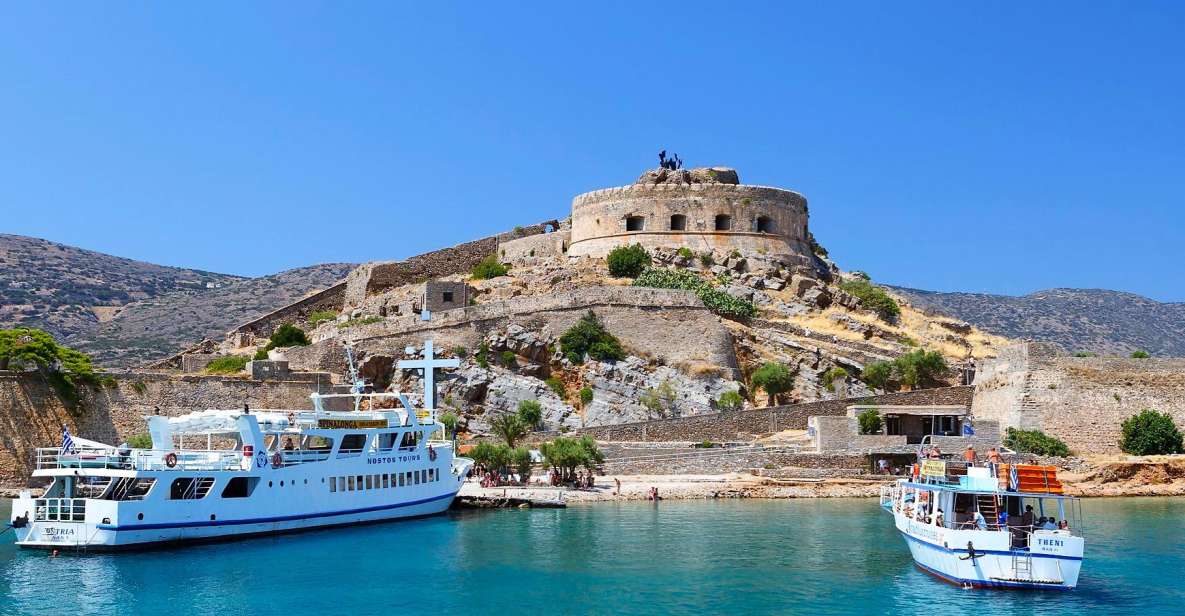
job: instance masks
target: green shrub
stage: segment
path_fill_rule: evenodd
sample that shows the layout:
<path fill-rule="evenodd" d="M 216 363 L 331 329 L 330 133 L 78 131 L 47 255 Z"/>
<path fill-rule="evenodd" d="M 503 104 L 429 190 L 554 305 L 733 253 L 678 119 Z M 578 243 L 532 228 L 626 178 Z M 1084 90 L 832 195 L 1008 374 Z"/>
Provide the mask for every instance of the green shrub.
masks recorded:
<path fill-rule="evenodd" d="M 860 434 L 879 434 L 883 426 L 882 419 L 877 409 L 866 409 L 857 416 Z"/>
<path fill-rule="evenodd" d="M 480 464 L 488 469 L 497 470 L 504 473 L 511 461 L 512 450 L 508 445 L 494 443 L 486 441 L 482 441 L 475 445 L 468 455 L 472 459 L 478 464 Z"/>
<path fill-rule="evenodd" d="M 539 444 L 539 450 L 546 462 L 560 478 L 561 482 L 570 482 L 574 480 L 577 468 L 583 467 L 591 470 L 604 461 L 604 457 L 597 447 L 595 440 L 588 436 L 577 438 L 559 437 L 552 441 Z"/>
<path fill-rule="evenodd" d="M 459 416 L 455 413 L 451 411 L 447 411 L 440 415 L 438 419 L 439 423 L 445 427 L 450 437 L 456 434 L 456 430 L 459 423 Z"/>
<path fill-rule="evenodd" d="M 131 388 L 136 394 L 141 395 L 145 394 L 147 390 L 147 385 L 142 381 L 134 381 L 130 386 Z"/>
<path fill-rule="evenodd" d="M 473 267 L 471 271 L 471 277 L 475 280 L 483 280 L 490 279 L 506 275 L 509 271 L 509 267 L 501 263 L 495 255 L 489 255 Z"/>
<path fill-rule="evenodd" d="M 542 422 L 542 408 L 540 403 L 536 400 L 522 400 L 517 407 L 517 417 L 529 428 L 535 428 Z"/>
<path fill-rule="evenodd" d="M 713 442 L 709 440 L 705 440 L 695 444 L 694 447 L 699 448 L 708 449 L 714 446 Z"/>
<path fill-rule="evenodd" d="M 841 379 L 845 379 L 849 376 L 847 370 L 841 367 L 837 366 L 830 369 L 824 373 L 823 378 L 824 384 L 827 391 L 834 392 L 835 390 L 834 381 Z"/>
<path fill-rule="evenodd" d="M 321 323 L 335 320 L 339 316 L 337 312 L 330 310 L 326 310 L 322 311 L 315 311 L 310 314 L 307 319 L 307 322 L 310 327 L 315 327 Z"/>
<path fill-rule="evenodd" d="M 311 343 L 304 331 L 292 324 L 282 324 L 271 336 L 269 340 L 269 347 L 276 348 L 298 346 L 306 346 Z"/>
<path fill-rule="evenodd" d="M 1160 413 L 1150 409 L 1144 409 L 1138 414 L 1128 418 L 1122 422 L 1122 434 L 1119 447 L 1125 452 L 1134 455 L 1155 455 L 1183 453 L 1183 437 L 1169 413 Z"/>
<path fill-rule="evenodd" d="M 509 447 L 513 448 L 516 442 L 524 436 L 528 430 L 528 426 L 515 414 L 506 414 L 493 419 L 490 423 L 491 431 L 505 442 Z"/>
<path fill-rule="evenodd" d="M 1078 351 L 1073 354 L 1074 357 L 1082 358 L 1093 357 L 1097 357 L 1097 354 L 1092 352 L 1086 351 Z"/>
<path fill-rule="evenodd" d="M 1070 451 L 1066 444 L 1057 438 L 1049 436 L 1038 430 L 1022 430 L 1008 427 L 1004 441 L 1005 446 L 1018 452 L 1038 455 L 1064 457 L 1070 455 Z"/>
<path fill-rule="evenodd" d="M 107 380 L 96 376 L 90 357 L 85 354 L 57 343 L 50 333 L 34 328 L 15 328 L 0 331 L 0 369 L 12 369 L 35 368 L 43 373 L 67 407 L 73 411 L 81 400 L 78 386 L 96 386 Z"/>
<path fill-rule="evenodd" d="M 625 354 L 618 340 L 604 328 L 594 313 L 590 311 L 560 337 L 561 350 L 565 357 L 573 364 L 581 364 L 587 356 L 599 361 L 619 361 L 625 358 Z"/>
<path fill-rule="evenodd" d="M 583 406 L 585 406 L 592 402 L 594 397 L 594 392 L 591 388 L 586 386 L 581 389 L 579 393 L 581 402 Z"/>
<path fill-rule="evenodd" d="M 690 260 L 694 258 L 694 252 L 690 249 L 686 247 L 680 247 L 677 251 L 677 255 L 682 258 Z"/>
<path fill-rule="evenodd" d="M 713 287 L 692 271 L 658 268 L 648 268 L 633 281 L 633 286 L 656 288 L 689 290 L 695 292 L 706 307 L 723 317 L 738 320 L 748 319 L 756 315 L 757 311 L 753 303 L 736 297 Z"/>
<path fill-rule="evenodd" d="M 861 374 L 862 380 L 870 387 L 874 389 L 882 390 L 886 389 L 893 377 L 893 364 L 883 361 L 877 361 L 867 364 Z"/>
<path fill-rule="evenodd" d="M 881 288 L 866 280 L 857 279 L 842 282 L 839 286 L 844 291 L 858 298 L 864 308 L 874 311 L 880 318 L 886 321 L 895 321 L 900 314 L 900 308 L 895 300 L 891 297 Z"/>
<path fill-rule="evenodd" d="M 484 369 L 488 369 L 489 365 L 489 347 L 488 343 L 483 341 L 479 346 L 478 352 L 475 354 L 475 358 L 479 366 Z"/>
<path fill-rule="evenodd" d="M 153 443 L 150 435 L 146 433 L 142 433 L 131 436 L 126 442 L 129 447 L 136 449 L 152 449 Z"/>
<path fill-rule="evenodd" d="M 509 350 L 506 350 L 501 353 L 500 357 L 502 365 L 508 368 L 514 367 L 516 364 L 516 357 L 515 353 Z"/>
<path fill-rule="evenodd" d="M 251 358 L 245 355 L 229 355 L 218 357 L 206 364 L 204 372 L 208 374 L 235 374 L 243 371 Z"/>
<path fill-rule="evenodd" d="M 699 259 L 702 267 L 709 268 L 715 265 L 714 257 L 711 252 L 705 252 L 700 255 Z"/>
<path fill-rule="evenodd" d="M 744 399 L 737 391 L 726 391 L 720 395 L 717 401 L 717 407 L 723 411 L 732 411 L 740 409 L 743 405 Z"/>
<path fill-rule="evenodd" d="M 545 383 L 551 391 L 561 398 L 565 396 L 566 392 L 564 384 L 559 378 L 553 376 L 546 379 Z"/>
<path fill-rule="evenodd" d="M 338 329 L 344 329 L 356 326 L 366 325 L 381 322 L 383 317 L 375 315 L 370 315 L 349 319 L 337 325 Z"/>
<path fill-rule="evenodd" d="M 526 485 L 529 481 L 534 463 L 533 458 L 529 449 L 525 447 L 516 447 L 510 453 L 510 466 L 519 476 L 519 480 L 522 485 Z"/>
<path fill-rule="evenodd" d="M 1145 359 L 1150 357 L 1149 353 L 1143 350 L 1137 350 L 1131 353 L 1131 358 L 1140 359 Z"/>
<path fill-rule="evenodd" d="M 794 373 L 784 364 L 770 362 L 765 364 L 753 373 L 751 381 L 753 385 L 766 391 L 768 398 L 768 403 L 771 407 L 775 403 L 777 395 L 792 389 L 794 381 Z"/>
<path fill-rule="evenodd" d="M 644 248 L 639 244 L 629 246 L 619 247 L 612 250 L 607 257 L 607 263 L 610 274 L 614 277 L 635 277 L 651 264 L 651 258 Z"/>
<path fill-rule="evenodd" d="M 298 346 L 306 346 L 311 343 L 304 331 L 292 324 L 283 324 L 274 331 L 270 337 L 268 343 L 262 348 L 257 350 L 252 359 L 257 360 L 268 360 L 268 351 L 276 348 Z M 345 323 L 338 326 L 344 327 Z"/>
<path fill-rule="evenodd" d="M 647 388 L 639 397 L 639 402 L 650 411 L 665 416 L 673 411 L 676 398 L 676 394 L 672 385 L 669 380 L 664 380 L 657 388 Z"/>
<path fill-rule="evenodd" d="M 458 346 L 453 348 L 452 353 L 458 358 L 464 358 L 468 355 L 468 351 L 466 347 L 462 346 Z"/>
<path fill-rule="evenodd" d="M 935 351 L 925 351 L 920 348 L 898 357 L 894 362 L 894 367 L 897 380 L 908 387 L 926 387 L 933 386 L 939 383 L 939 379 L 948 369 L 947 364 L 941 354 Z"/>

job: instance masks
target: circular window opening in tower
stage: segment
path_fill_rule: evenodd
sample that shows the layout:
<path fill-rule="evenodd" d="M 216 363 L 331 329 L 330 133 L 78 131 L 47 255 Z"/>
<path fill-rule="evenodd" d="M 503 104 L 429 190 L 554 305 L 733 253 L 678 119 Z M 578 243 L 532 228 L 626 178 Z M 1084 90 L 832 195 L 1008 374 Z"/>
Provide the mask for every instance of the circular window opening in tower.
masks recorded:
<path fill-rule="evenodd" d="M 626 218 L 626 231 L 642 231 L 644 227 L 644 218 L 641 216 L 630 216 Z"/>
<path fill-rule="evenodd" d="M 677 214 L 670 217 L 670 230 L 675 231 L 682 231 L 686 230 L 686 215 Z"/>
<path fill-rule="evenodd" d="M 715 217 L 715 231 L 727 231 L 731 229 L 731 216 L 724 214 L 720 214 Z"/>

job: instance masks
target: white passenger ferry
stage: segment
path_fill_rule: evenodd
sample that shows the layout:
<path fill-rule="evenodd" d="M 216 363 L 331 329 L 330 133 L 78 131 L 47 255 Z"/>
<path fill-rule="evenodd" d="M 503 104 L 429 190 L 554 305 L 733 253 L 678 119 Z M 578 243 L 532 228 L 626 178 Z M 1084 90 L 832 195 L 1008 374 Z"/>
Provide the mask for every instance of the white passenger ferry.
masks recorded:
<path fill-rule="evenodd" d="M 1026 465 L 969 466 L 964 463 L 939 460 L 921 460 L 911 479 L 904 479 L 882 489 L 881 505 L 894 516 L 895 524 L 906 541 L 917 567 L 941 579 L 965 587 L 978 587 L 1069 590 L 1077 585 L 1083 557 L 1084 540 L 1080 533 L 1081 511 L 1078 499 L 1064 496 L 1053 467 Z"/>
<path fill-rule="evenodd" d="M 352 394 L 311 395 L 313 410 L 207 410 L 174 417 L 147 417 L 152 449 L 121 448 L 65 435 L 63 447 L 38 449 L 34 477 L 52 479 L 44 495 L 35 498 L 26 490 L 13 502 L 11 524 L 21 547 L 35 548 L 121 549 L 168 543 L 210 540 L 431 515 L 446 511 L 460 488 L 473 461 L 454 456 L 454 449 L 432 408 L 416 411 L 404 393 L 363 393 L 363 383 L 355 377 Z M 448 360 L 432 361 L 430 342 L 423 360 L 408 364 L 453 365 Z M 426 405 L 432 407 L 431 377 L 426 379 Z"/>

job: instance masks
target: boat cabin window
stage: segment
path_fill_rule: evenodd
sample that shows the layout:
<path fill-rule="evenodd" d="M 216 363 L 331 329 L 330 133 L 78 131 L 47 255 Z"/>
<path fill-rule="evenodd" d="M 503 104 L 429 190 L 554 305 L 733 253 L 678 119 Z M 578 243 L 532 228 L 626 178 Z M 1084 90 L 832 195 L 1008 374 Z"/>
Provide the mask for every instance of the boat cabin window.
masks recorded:
<path fill-rule="evenodd" d="M 418 444 L 420 432 L 416 431 L 408 431 L 403 433 L 403 437 L 400 444 L 400 449 L 414 449 Z"/>
<path fill-rule="evenodd" d="M 355 480 L 354 476 L 348 476 L 347 479 L 348 491 L 355 491 Z"/>
<path fill-rule="evenodd" d="M 385 488 L 389 488 L 389 475 L 383 473 L 382 478 L 382 488 L 387 489 Z"/>
<path fill-rule="evenodd" d="M 402 487 L 406 485 L 405 480 L 405 476 L 403 473 L 399 473 L 398 476 L 398 487 Z"/>
<path fill-rule="evenodd" d="M 367 435 L 363 434 L 351 434 L 343 436 L 339 453 L 360 453 L 366 446 Z"/>
<path fill-rule="evenodd" d="M 328 437 L 317 435 L 311 435 L 307 437 L 304 445 L 304 449 L 311 450 L 331 450 L 333 446 L 333 439 Z"/>
<path fill-rule="evenodd" d="M 106 500 L 126 501 L 131 500 L 143 500 L 155 483 L 155 478 L 141 478 L 130 477 L 118 479 L 115 484 L 103 497 Z"/>
<path fill-rule="evenodd" d="M 383 452 L 390 451 L 394 448 L 398 437 L 398 432 L 389 432 L 387 433 L 380 433 L 378 436 L 378 450 Z"/>
<path fill-rule="evenodd" d="M 337 490 L 337 486 L 336 477 L 329 477 L 329 491 L 334 494 Z"/>
<path fill-rule="evenodd" d="M 221 495 L 222 498 L 249 498 L 259 481 L 259 477 L 233 477 L 228 482 L 224 488 Z"/>
<path fill-rule="evenodd" d="M 214 481 L 213 477 L 185 477 L 174 479 L 170 485 L 170 494 L 169 498 L 172 500 L 194 500 L 204 498 L 212 486 Z"/>

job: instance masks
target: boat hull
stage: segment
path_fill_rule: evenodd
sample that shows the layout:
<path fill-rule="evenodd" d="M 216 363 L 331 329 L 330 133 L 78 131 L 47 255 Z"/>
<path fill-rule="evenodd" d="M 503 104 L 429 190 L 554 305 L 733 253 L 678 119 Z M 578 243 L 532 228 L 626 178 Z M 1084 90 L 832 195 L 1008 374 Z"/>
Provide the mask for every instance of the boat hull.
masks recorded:
<path fill-rule="evenodd" d="M 118 525 L 84 522 L 32 522 L 22 528 L 14 528 L 18 546 L 26 549 L 108 551 L 147 549 L 176 544 L 227 541 L 259 536 L 307 531 L 325 528 L 386 522 L 426 517 L 441 514 L 447 510 L 456 496 L 456 491 L 434 497 L 347 510 L 315 512 L 258 518 L 241 518 L 217 520 L 163 522 L 152 524 L 122 524 Z"/>
<path fill-rule="evenodd" d="M 1031 555 L 1024 553 L 977 552 L 975 557 L 971 558 L 967 550 L 954 550 L 928 542 L 903 532 L 902 535 L 910 550 L 915 564 L 921 570 L 947 582 L 964 587 L 987 588 L 1061 590 L 1071 590 L 1076 586 L 1081 566 L 1081 559 Z M 1017 570 L 1017 560 L 1030 559 L 1029 566 Z"/>

